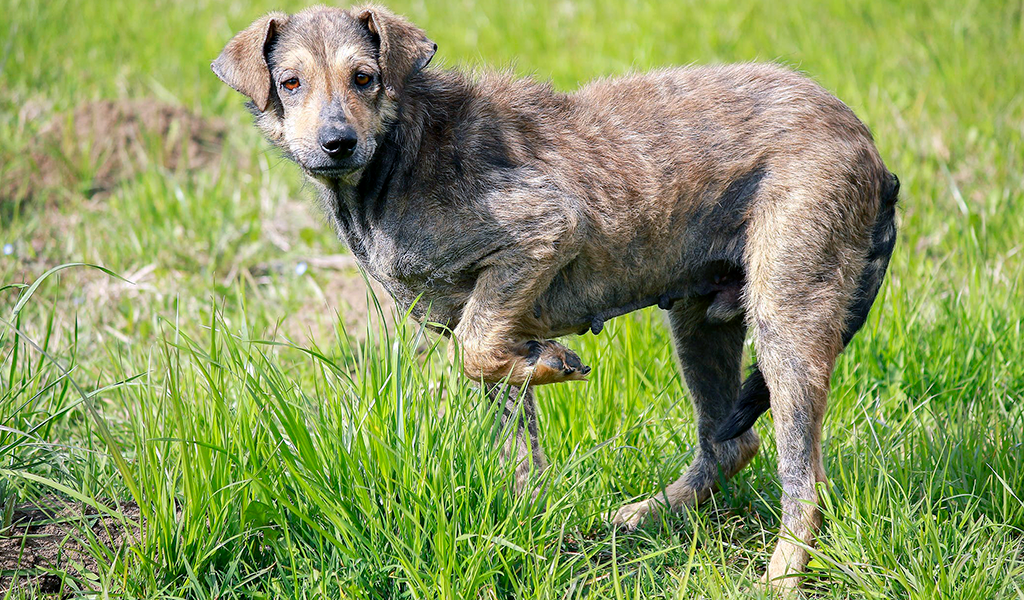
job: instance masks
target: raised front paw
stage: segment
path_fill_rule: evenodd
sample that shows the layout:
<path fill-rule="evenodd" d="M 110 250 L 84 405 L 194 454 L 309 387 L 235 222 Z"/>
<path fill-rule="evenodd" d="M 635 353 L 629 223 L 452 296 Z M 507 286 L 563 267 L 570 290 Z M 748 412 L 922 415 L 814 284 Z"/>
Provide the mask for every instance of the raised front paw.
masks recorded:
<path fill-rule="evenodd" d="M 532 369 L 531 383 L 535 385 L 576 380 L 585 380 L 591 370 L 589 366 L 583 365 L 578 355 L 564 346 L 552 340 L 532 340 L 524 343 L 517 349 L 517 353 L 525 359 L 525 364 Z"/>

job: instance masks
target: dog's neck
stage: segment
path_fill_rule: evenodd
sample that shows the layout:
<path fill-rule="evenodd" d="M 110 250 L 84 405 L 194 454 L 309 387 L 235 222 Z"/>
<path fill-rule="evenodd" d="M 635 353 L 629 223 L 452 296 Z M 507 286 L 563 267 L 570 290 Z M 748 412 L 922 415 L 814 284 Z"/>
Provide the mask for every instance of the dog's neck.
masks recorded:
<path fill-rule="evenodd" d="M 377 149 L 372 160 L 363 171 L 354 190 L 364 204 L 383 200 L 390 188 L 392 178 L 409 177 L 414 167 L 424 162 L 421 153 L 429 152 L 432 148 L 424 148 L 424 138 L 444 137 L 443 132 L 452 132 L 458 118 L 448 108 L 453 97 L 467 98 L 471 91 L 471 83 L 465 80 L 460 74 L 430 69 L 416 74 L 407 81 L 396 107 L 394 120 L 387 124 L 377 140 Z M 439 139 L 432 139 L 435 148 Z"/>

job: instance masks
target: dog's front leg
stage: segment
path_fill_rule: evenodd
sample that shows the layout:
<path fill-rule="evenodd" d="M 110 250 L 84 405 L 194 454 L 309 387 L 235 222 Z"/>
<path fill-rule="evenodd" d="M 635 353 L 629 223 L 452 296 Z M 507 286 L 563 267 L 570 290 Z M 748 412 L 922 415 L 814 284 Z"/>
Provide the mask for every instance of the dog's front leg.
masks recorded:
<path fill-rule="evenodd" d="M 520 389 L 513 386 L 506 386 L 495 384 L 488 384 L 484 387 L 492 401 L 499 405 L 502 432 L 500 456 L 503 462 L 513 462 L 515 466 L 513 489 L 517 495 L 529 494 L 536 499 L 542 490 L 531 485 L 531 474 L 540 474 L 547 468 L 547 462 L 539 439 L 537 416 L 533 390 L 531 386 Z"/>
<path fill-rule="evenodd" d="M 507 380 L 512 385 L 521 386 L 527 383 L 535 385 L 585 379 L 590 370 L 573 351 L 554 341 L 531 339 L 521 331 L 524 315 L 529 314 L 538 296 L 550 284 L 558 265 L 552 258 L 544 261 L 532 260 L 503 261 L 501 265 L 487 268 L 479 275 L 472 293 L 463 310 L 462 318 L 453 333 L 463 353 L 464 374 L 475 380 L 493 383 Z M 517 256 L 530 256 L 525 251 L 518 251 Z"/>

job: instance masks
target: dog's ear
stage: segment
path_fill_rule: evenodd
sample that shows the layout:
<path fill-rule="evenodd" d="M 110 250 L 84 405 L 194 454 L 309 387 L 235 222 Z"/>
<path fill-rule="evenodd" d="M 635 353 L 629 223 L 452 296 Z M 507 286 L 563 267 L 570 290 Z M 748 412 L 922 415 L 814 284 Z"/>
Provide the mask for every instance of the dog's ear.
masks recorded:
<path fill-rule="evenodd" d="M 231 39 L 211 66 L 215 74 L 227 85 L 250 98 L 261 112 L 265 111 L 268 105 L 271 91 L 271 78 L 266 56 L 267 47 L 273 38 L 275 33 L 288 19 L 288 15 L 281 13 L 270 13 L 256 21 L 246 29 L 236 35 Z"/>
<path fill-rule="evenodd" d="M 353 11 L 356 16 L 368 29 L 379 46 L 379 55 L 378 60 L 385 92 L 392 100 L 396 99 L 407 78 L 427 66 L 436 52 L 437 45 L 426 37 L 425 32 L 403 18 L 398 16 L 379 6 L 370 5 Z"/>

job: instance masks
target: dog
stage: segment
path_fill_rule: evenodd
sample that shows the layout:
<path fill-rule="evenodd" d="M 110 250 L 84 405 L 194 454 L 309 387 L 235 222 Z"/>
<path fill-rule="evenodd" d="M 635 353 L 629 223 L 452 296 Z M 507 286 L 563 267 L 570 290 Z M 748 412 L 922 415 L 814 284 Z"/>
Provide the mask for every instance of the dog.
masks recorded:
<path fill-rule="evenodd" d="M 822 520 L 815 486 L 827 482 L 820 441 L 830 377 L 837 357 L 863 324 L 881 285 L 896 239 L 895 208 L 900 184 L 879 156 L 869 131 L 846 105 L 809 79 L 779 65 L 753 64 L 663 69 L 593 82 L 568 95 L 542 83 L 501 73 L 470 74 L 428 67 L 438 48 L 419 27 L 377 5 L 349 9 L 313 7 L 295 14 L 269 13 L 230 40 L 211 66 L 220 80 L 249 98 L 256 125 L 273 145 L 300 166 L 316 190 L 325 217 L 363 268 L 411 315 L 457 341 L 465 376 L 484 384 L 497 400 L 502 381 L 523 388 L 520 412 L 509 396 L 505 413 L 519 431 L 503 450 L 517 465 L 516 488 L 524 492 L 529 473 L 546 466 L 537 435 L 532 386 L 584 379 L 589 371 L 577 354 L 550 338 L 599 331 L 607 320 L 654 304 L 667 311 L 676 352 L 697 420 L 698 451 L 681 478 L 648 499 L 621 507 L 612 523 L 632 529 L 658 511 L 696 505 L 750 461 L 761 444 L 752 424 L 769 406 L 773 411 L 783 492 L 781 532 L 764 578 L 770 587 L 795 588 Z M 742 385 L 742 349 L 748 329 L 754 336 L 757 362 Z"/>

